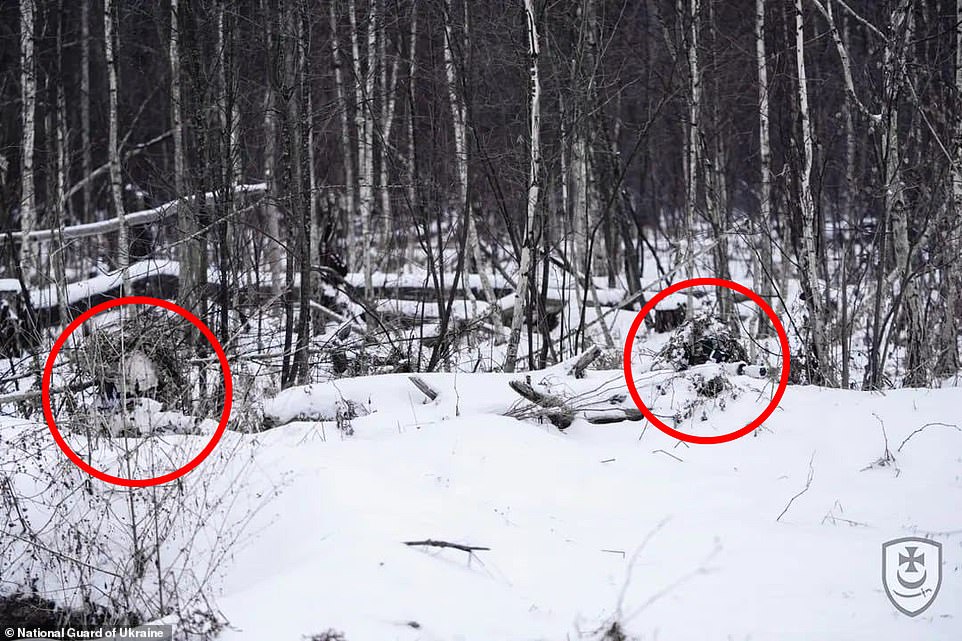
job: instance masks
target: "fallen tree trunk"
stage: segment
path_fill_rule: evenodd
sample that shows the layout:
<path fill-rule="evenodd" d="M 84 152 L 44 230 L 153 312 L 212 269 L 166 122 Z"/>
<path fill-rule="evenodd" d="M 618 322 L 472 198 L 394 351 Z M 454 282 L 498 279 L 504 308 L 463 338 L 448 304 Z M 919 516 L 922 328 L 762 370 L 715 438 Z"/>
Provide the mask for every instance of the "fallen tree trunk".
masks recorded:
<path fill-rule="evenodd" d="M 520 395 L 534 404 L 546 410 L 542 415 L 548 418 L 551 423 L 562 430 L 570 426 L 574 419 L 574 412 L 561 397 L 538 391 L 530 383 L 521 381 L 510 381 L 509 386 Z"/>

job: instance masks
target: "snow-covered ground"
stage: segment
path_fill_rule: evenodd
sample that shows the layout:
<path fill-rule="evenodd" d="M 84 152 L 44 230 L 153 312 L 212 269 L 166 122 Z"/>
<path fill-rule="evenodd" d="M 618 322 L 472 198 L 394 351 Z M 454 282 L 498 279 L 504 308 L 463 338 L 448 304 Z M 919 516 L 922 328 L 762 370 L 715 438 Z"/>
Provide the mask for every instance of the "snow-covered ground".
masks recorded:
<path fill-rule="evenodd" d="M 256 467 L 285 482 L 284 492 L 258 517 L 270 520 L 225 573 L 219 605 L 231 624 L 224 639 L 296 639 L 334 627 L 351 640 L 416 639 L 560 639 L 598 636 L 597 631 L 618 618 L 632 635 L 645 639 L 962 639 L 962 431 L 935 424 L 902 443 L 915 430 L 929 423 L 959 424 L 960 389 L 873 394 L 793 387 L 763 430 L 730 444 L 688 447 L 636 422 L 594 426 L 579 420 L 563 434 L 551 426 L 517 421 L 488 412 L 510 398 L 503 375 L 426 378 L 443 396 L 428 405 L 402 376 L 344 381 L 345 396 L 375 398 L 376 412 L 353 421 L 355 436 L 341 439 L 329 426 L 299 423 L 261 434 Z M 905 535 L 931 536 L 944 544 L 942 589 L 931 609 L 913 620 L 894 610 L 881 585 L 881 544 Z M 424 538 L 492 548 L 470 555 L 458 550 L 403 546 Z M 896 465 L 872 467 L 884 452 L 883 426 Z M 804 489 L 811 470 L 811 487 L 777 520 L 791 498 Z"/>
<path fill-rule="evenodd" d="M 563 433 L 553 426 L 501 416 L 517 399 L 503 374 L 423 375 L 441 396 L 431 403 L 402 375 L 375 376 L 287 390 L 264 410 L 317 416 L 340 397 L 364 406 L 347 437 L 331 421 L 300 421 L 254 435 L 229 434 L 224 445 L 234 455 L 207 464 L 187 478 L 188 493 L 234 492 L 231 510 L 253 513 L 241 546 L 232 549 L 218 569 L 216 605 L 227 621 L 224 640 L 298 640 L 333 628 L 352 641 L 395 639 L 593 639 L 617 619 L 634 639 L 927 639 L 962 639 L 962 431 L 958 428 L 960 389 L 894 391 L 880 394 L 791 386 L 773 417 L 756 433 L 725 445 L 687 446 L 642 423 L 590 424 L 579 419 Z M 881 581 L 881 544 L 907 534 L 932 537 L 944 544 L 943 582 L 935 603 L 917 619 L 903 616 L 886 600 Z M 491 549 L 473 552 L 404 544 L 428 539 Z M 616 381 L 619 372 L 591 372 L 582 389 Z M 874 465 L 885 453 L 886 439 L 895 465 Z"/>

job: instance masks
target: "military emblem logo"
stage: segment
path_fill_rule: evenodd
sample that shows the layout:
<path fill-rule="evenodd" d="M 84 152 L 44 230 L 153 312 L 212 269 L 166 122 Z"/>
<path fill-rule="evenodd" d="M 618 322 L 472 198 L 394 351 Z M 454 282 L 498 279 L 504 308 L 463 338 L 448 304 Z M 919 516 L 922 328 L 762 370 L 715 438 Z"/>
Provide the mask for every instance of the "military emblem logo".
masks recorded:
<path fill-rule="evenodd" d="M 885 542 L 882 547 L 882 571 L 883 585 L 888 598 L 899 611 L 908 616 L 913 617 L 922 613 L 933 603 L 940 589 L 942 576 L 942 546 L 940 542 L 918 537 L 904 537 Z"/>

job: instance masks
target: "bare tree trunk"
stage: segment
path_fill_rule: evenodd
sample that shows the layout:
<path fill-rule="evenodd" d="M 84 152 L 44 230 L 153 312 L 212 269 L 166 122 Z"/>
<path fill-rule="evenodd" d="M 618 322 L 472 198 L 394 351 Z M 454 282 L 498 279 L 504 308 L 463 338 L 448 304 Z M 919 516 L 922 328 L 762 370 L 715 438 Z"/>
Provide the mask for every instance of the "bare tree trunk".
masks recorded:
<path fill-rule="evenodd" d="M 772 280 L 774 276 L 772 253 L 772 241 L 770 235 L 771 213 L 771 153 L 769 88 L 765 39 L 765 0 L 756 0 L 756 10 L 755 29 L 759 119 L 760 199 L 759 218 L 756 224 L 753 236 L 757 244 L 758 258 L 755 271 L 754 286 L 756 292 L 769 302 L 772 298 Z M 772 329 L 765 313 L 760 308 L 757 313 L 757 326 L 756 335 L 760 338 L 772 335 Z"/>
<path fill-rule="evenodd" d="M 905 344 L 905 386 L 925 386 L 928 382 L 928 369 L 925 362 L 925 332 L 921 302 L 913 266 L 904 181 L 901 174 L 902 150 L 899 138 L 899 97 L 905 84 L 913 80 L 903 77 L 903 57 L 913 31 L 912 0 L 901 0 L 891 14 L 889 33 L 892 40 L 886 46 L 883 58 L 883 88 L 885 103 L 888 107 L 883 151 L 885 158 L 884 210 L 892 229 L 893 256 L 901 276 L 900 290 L 893 297 L 902 296 L 902 316 L 907 334 Z"/>
<path fill-rule="evenodd" d="M 701 80 L 698 59 L 698 24 L 700 0 L 689 0 L 689 15 L 687 52 L 689 83 L 689 109 L 688 136 L 686 145 L 687 167 L 687 185 L 685 209 L 688 240 L 687 247 L 687 278 L 693 278 L 695 270 L 694 257 L 695 253 L 694 242 L 695 214 L 698 190 L 698 169 L 700 164 L 699 141 Z M 694 301 L 692 288 L 687 288 L 687 315 L 690 321 L 694 312 Z"/>
<path fill-rule="evenodd" d="M 720 96 L 718 74 L 711 74 L 711 86 L 714 94 L 709 101 L 711 134 L 704 137 L 705 173 L 705 190 L 707 210 L 714 235 L 713 262 L 716 276 L 730 281 L 728 232 L 729 210 L 727 178 L 725 172 L 727 161 L 727 149 L 723 139 L 721 111 L 719 106 Z M 736 334 L 740 331 L 740 324 L 734 313 L 733 291 L 727 288 L 716 288 L 716 298 L 720 316 Z M 709 59 L 706 64 L 709 68 L 717 68 L 716 53 L 716 37 L 715 0 L 708 0 L 709 45 L 708 50 Z"/>
<path fill-rule="evenodd" d="M 407 193 L 408 205 L 413 214 L 417 205 L 417 191 L 416 180 L 417 176 L 415 134 L 414 124 L 415 118 L 415 105 L 414 101 L 417 69 L 417 49 L 418 27 L 417 0 L 412 1 L 409 41 L 408 62 L 409 66 L 408 75 L 408 101 L 407 134 L 408 143 L 407 152 Z M 415 244 L 411 242 L 406 242 L 405 251 L 409 248 L 414 251 Z"/>
<path fill-rule="evenodd" d="M 392 153 L 391 140 L 395 115 L 397 79 L 400 57 L 395 55 L 388 75 L 387 37 L 386 26 L 387 20 L 384 9 L 384 0 L 381 0 L 382 19 L 380 23 L 379 44 L 381 97 L 380 152 L 379 177 L 382 221 L 382 239 L 383 251 L 389 252 L 394 231 L 394 225 L 389 185 L 390 178 L 388 156 Z"/>
<path fill-rule="evenodd" d="M 56 224 L 58 231 L 55 251 L 51 252 L 51 261 L 54 272 L 57 291 L 59 318 L 61 324 L 65 326 L 69 323 L 67 300 L 66 257 L 65 252 L 66 248 L 62 231 L 68 220 L 68 200 L 66 196 L 69 167 L 68 162 L 67 143 L 66 104 L 62 63 L 63 59 L 63 0 L 58 1 L 58 16 L 56 28 L 56 82 L 55 141 L 56 171 L 55 184 L 56 203 L 55 210 L 57 219 Z"/>
<path fill-rule="evenodd" d="M 496 309 L 494 290 L 487 272 L 482 266 L 479 239 L 468 193 L 469 179 L 469 169 L 467 143 L 467 110 L 460 87 L 463 83 L 454 55 L 453 41 L 454 37 L 452 21 L 453 21 L 451 0 L 445 0 L 445 37 L 443 51 L 447 83 L 449 107 L 452 115 L 457 181 L 458 207 L 462 210 L 463 224 L 467 225 L 467 242 L 471 255 L 469 274 L 475 271 L 479 276 L 486 301 L 491 305 L 490 318 L 497 329 L 501 327 L 500 310 Z M 467 52 L 468 26 L 468 16 L 465 12 L 464 21 L 464 41 L 461 50 Z M 469 279 L 465 278 L 464 285 L 467 297 L 474 300 Z"/>
<path fill-rule="evenodd" d="M 839 333 L 841 344 L 841 388 L 848 389 L 851 384 L 851 352 L 852 334 L 850 317 L 849 282 L 849 273 L 848 266 L 853 242 L 848 240 L 842 231 L 841 248 L 841 262 L 839 270 L 839 288 L 841 301 L 840 308 Z M 855 170 L 856 154 L 855 113 L 856 105 L 850 91 L 846 96 L 845 107 L 845 178 L 841 203 L 841 211 L 846 217 L 853 214 L 855 203 Z M 843 48 L 847 48 L 849 40 L 849 21 L 843 22 L 843 32 L 841 36 Z"/>
<path fill-rule="evenodd" d="M 122 191 L 121 163 L 119 146 L 118 123 L 118 74 L 115 50 L 117 45 L 115 38 L 114 0 L 104 0 L 105 57 L 108 79 L 108 152 L 111 193 L 114 209 L 118 222 L 117 266 L 122 272 L 123 290 L 125 294 L 129 292 L 129 275 L 128 271 L 129 257 L 128 231 Z"/>
<path fill-rule="evenodd" d="M 328 4 L 330 26 L 331 30 L 331 48 L 334 71 L 336 94 L 339 110 L 340 132 L 345 186 L 344 190 L 346 215 L 346 241 L 349 253 L 349 264 L 353 265 L 352 257 L 355 250 L 354 229 L 353 221 L 356 214 L 355 196 L 354 155 L 350 137 L 349 104 L 344 88 L 343 67 L 338 32 L 338 23 L 335 10 L 335 2 L 331 0 Z"/>
<path fill-rule="evenodd" d="M 277 203 L 278 196 L 277 185 L 278 154 L 277 143 L 277 97 L 270 71 L 268 71 L 265 99 L 265 115 L 264 128 L 265 132 L 264 173 L 267 189 L 265 204 L 265 225 L 268 238 L 266 253 L 271 275 L 271 291 L 273 296 L 279 296 L 284 286 L 286 265 L 281 236 L 281 215 Z M 277 35 L 273 19 L 268 21 L 268 57 L 267 64 L 271 65 L 276 63 L 273 57 L 275 53 Z M 270 11 L 265 1 L 265 13 Z"/>
<path fill-rule="evenodd" d="M 171 114 L 173 142 L 174 188 L 175 196 L 180 199 L 186 199 L 187 192 L 182 94 L 179 0 L 171 0 L 169 54 L 171 73 L 170 85 L 171 99 Z M 182 307 L 197 314 L 202 314 L 199 297 L 202 296 L 199 272 L 201 266 L 199 241 L 195 236 L 198 231 L 198 226 L 193 207 L 184 200 L 177 206 L 179 240 L 182 242 L 178 249 L 179 255 L 178 302 Z"/>
<path fill-rule="evenodd" d="M 82 178 L 87 179 L 91 176 L 92 169 L 90 98 L 91 94 L 90 85 L 90 46 L 89 9 L 91 0 L 81 0 L 81 68 L 80 105 L 81 121 L 80 125 L 81 143 L 81 160 Z M 92 193 L 92 181 L 86 180 L 83 186 L 83 212 L 80 217 L 80 222 L 88 222 L 94 220 Z"/>
<path fill-rule="evenodd" d="M 37 97 L 36 78 L 36 62 L 34 53 L 35 37 L 35 0 L 20 0 L 20 48 L 22 117 L 23 129 L 21 141 L 22 151 L 21 165 L 22 189 L 20 205 L 20 230 L 24 234 L 20 252 L 20 267 L 24 282 L 35 283 L 38 276 L 38 255 L 36 243 L 27 236 L 37 226 L 36 192 L 34 165 L 36 126 L 35 122 Z"/>
<path fill-rule="evenodd" d="M 573 125 L 571 133 L 571 197 L 575 234 L 581 242 L 576 244 L 575 262 L 586 266 L 586 278 L 591 279 L 592 274 L 603 274 L 608 273 L 607 230 L 601 231 L 602 224 L 595 163 L 590 142 L 593 137 L 596 103 L 596 87 L 598 34 L 596 0 L 579 0 L 578 12 L 579 22 L 578 48 L 574 64 L 574 78 L 577 94 L 573 103 Z"/>
<path fill-rule="evenodd" d="M 234 187 L 237 181 L 237 167 L 239 163 L 238 120 L 236 106 L 236 88 L 234 78 L 234 36 L 233 21 L 226 11 L 227 0 L 222 0 L 217 7 L 217 19 L 216 110 L 219 126 L 217 147 L 219 174 L 217 181 L 218 187 L 214 198 L 218 213 L 216 218 L 218 271 L 219 275 L 219 318 L 220 334 L 225 340 L 229 333 L 230 311 L 232 306 L 231 295 L 233 273 L 231 245 L 232 223 L 236 209 Z"/>
<path fill-rule="evenodd" d="M 373 131 L 374 103 L 373 105 L 376 71 L 377 6 L 372 4 L 369 8 L 367 31 L 367 64 L 365 70 L 360 57 L 359 34 L 355 0 L 349 0 L 349 12 L 351 31 L 352 54 L 355 80 L 356 109 L 355 116 L 358 139 L 358 185 L 359 193 L 358 202 L 362 233 L 360 245 L 365 297 L 370 298 L 373 292 L 371 244 L 371 221 L 374 199 Z"/>
<path fill-rule="evenodd" d="M 290 7 L 289 12 L 289 36 L 294 39 L 289 55 L 289 85 L 292 89 L 288 109 L 289 126 L 292 131 L 291 140 L 294 184 L 290 186 L 291 196 L 297 206 L 291 209 L 299 213 L 297 223 L 300 227 L 298 231 L 299 266 L 300 280 L 297 339 L 294 357 L 294 373 L 296 382 L 303 385 L 309 381 L 309 349 L 311 338 L 311 248 L 313 208 L 305 204 L 304 189 L 305 174 L 304 133 L 304 114 L 302 108 L 305 93 L 310 91 L 304 75 L 305 60 L 308 56 L 308 42 L 305 37 L 303 16 L 298 8 Z"/>
<path fill-rule="evenodd" d="M 514 372 L 520 336 L 524 305 L 531 305 L 528 299 L 528 286 L 530 275 L 532 247 L 539 199 L 541 164 L 540 129 L 541 115 L 540 111 L 541 89 L 539 66 L 540 42 L 534 0 L 524 0 L 528 34 L 530 74 L 530 124 L 529 180 L 527 198 L 525 234 L 521 254 L 509 341 L 503 371 Z"/>
<path fill-rule="evenodd" d="M 816 240 L 817 234 L 817 222 L 811 182 L 814 162 L 814 145 L 810 114 L 805 56 L 805 42 L 802 0 L 795 0 L 796 64 L 798 79 L 798 97 L 802 144 L 802 165 L 799 175 L 799 189 L 801 220 L 801 237 L 800 260 L 802 272 L 801 276 L 810 316 L 809 369 L 814 383 L 831 382 L 832 378 L 826 331 L 822 288 L 817 277 L 818 259 Z"/>
<path fill-rule="evenodd" d="M 957 257 L 962 249 L 962 244 L 957 240 L 946 243 L 944 265 L 940 271 L 945 293 L 944 316 L 941 326 L 940 348 L 937 371 L 940 376 L 948 376 L 959 371 L 960 363 L 958 347 L 958 337 L 962 330 L 957 313 L 960 308 L 960 276 L 962 272 L 957 261 L 952 258 Z M 945 209 L 945 229 L 949 236 L 954 232 L 957 237 L 962 219 L 962 113 L 956 104 L 953 143 L 954 160 L 951 173 L 952 203 Z M 955 59 L 954 87 L 956 96 L 962 96 L 962 0 L 956 0 Z"/>

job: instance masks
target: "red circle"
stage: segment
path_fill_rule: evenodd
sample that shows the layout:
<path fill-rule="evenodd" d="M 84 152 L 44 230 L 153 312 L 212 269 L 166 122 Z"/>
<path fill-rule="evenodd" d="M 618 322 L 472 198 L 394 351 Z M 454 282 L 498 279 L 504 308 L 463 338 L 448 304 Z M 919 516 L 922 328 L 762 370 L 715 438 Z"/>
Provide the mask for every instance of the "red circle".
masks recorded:
<path fill-rule="evenodd" d="M 45 364 L 42 381 L 42 402 L 45 419 L 56 443 L 72 462 L 92 476 L 106 482 L 127 487 L 144 487 L 168 483 L 184 475 L 195 468 L 213 451 L 226 429 L 232 402 L 232 378 L 225 352 L 210 329 L 192 313 L 169 301 L 146 296 L 128 296 L 98 304 L 73 320 L 55 342 Z M 68 338 L 84 322 L 99 313 L 115 307 L 138 304 L 156 306 L 172 311 L 192 323 L 210 342 L 220 362 L 224 378 L 225 401 L 218 427 L 207 446 L 196 456 L 182 467 L 164 475 L 145 479 L 128 479 L 107 474 L 87 464 L 69 447 L 57 428 L 51 407 L 50 386 L 54 361 Z"/>
<path fill-rule="evenodd" d="M 733 281 L 716 278 L 697 278 L 678 282 L 663 290 L 650 299 L 635 318 L 630 328 L 624 351 L 623 367 L 629 392 L 635 404 L 649 422 L 668 435 L 687 442 L 702 444 L 714 444 L 732 441 L 749 433 L 758 427 L 772 414 L 779 403 L 787 387 L 790 370 L 790 352 L 786 330 L 771 307 L 751 289 Z M 743 428 L 733 432 L 716 436 L 700 436 L 688 434 L 671 428 L 655 416 L 642 400 L 633 381 L 631 373 L 631 350 L 636 333 L 645 317 L 661 300 L 678 291 L 692 286 L 707 286 L 726 287 L 746 296 L 758 305 L 766 314 L 773 324 L 779 339 L 783 357 L 780 380 L 777 390 L 770 402 L 758 417 Z"/>

